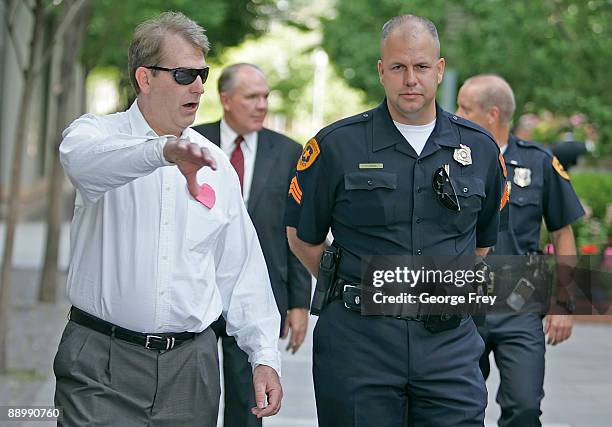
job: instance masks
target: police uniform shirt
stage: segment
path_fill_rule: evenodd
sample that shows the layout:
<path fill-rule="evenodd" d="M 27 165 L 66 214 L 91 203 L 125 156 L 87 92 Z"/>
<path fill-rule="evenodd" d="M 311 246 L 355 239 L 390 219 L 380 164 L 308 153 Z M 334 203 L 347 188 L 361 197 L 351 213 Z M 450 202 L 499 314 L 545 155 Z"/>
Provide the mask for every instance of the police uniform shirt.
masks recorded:
<path fill-rule="evenodd" d="M 339 121 L 325 128 L 306 144 L 290 187 L 287 214 L 287 224 L 296 228 L 298 237 L 305 242 L 316 244 L 323 242 L 330 226 L 336 243 L 344 250 L 339 267 L 339 276 L 349 280 L 360 281 L 360 257 L 366 255 L 473 255 L 475 248 L 493 246 L 497 239 L 500 203 L 504 182 L 499 150 L 492 137 L 477 125 L 437 108 L 435 127 L 419 157 L 394 125 L 385 100 L 380 106 L 362 114 Z M 460 212 L 447 209 L 438 201 L 432 185 L 434 172 L 446 164 L 461 206 Z M 469 164 L 461 164 L 454 159 L 455 152 L 466 146 L 471 158 Z"/>
<path fill-rule="evenodd" d="M 499 255 L 519 255 L 539 250 L 541 219 L 544 218 L 548 230 L 552 232 L 565 227 L 584 215 L 584 211 L 572 186 L 568 175 L 558 161 L 548 149 L 533 143 L 524 141 L 510 134 L 504 157 L 511 189 L 508 206 L 509 210 L 509 226 L 507 230 L 501 231 L 494 252 Z"/>

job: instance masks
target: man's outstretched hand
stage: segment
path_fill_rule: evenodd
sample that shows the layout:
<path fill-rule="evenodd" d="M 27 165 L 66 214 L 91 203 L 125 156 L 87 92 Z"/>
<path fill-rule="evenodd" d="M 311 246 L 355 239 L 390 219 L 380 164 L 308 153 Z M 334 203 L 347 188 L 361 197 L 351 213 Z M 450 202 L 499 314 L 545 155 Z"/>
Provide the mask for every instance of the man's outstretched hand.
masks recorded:
<path fill-rule="evenodd" d="M 277 414 L 280 409 L 283 395 L 282 387 L 277 373 L 274 369 L 266 365 L 259 365 L 254 369 L 253 376 L 253 381 L 255 393 L 256 404 L 257 406 L 251 409 L 251 412 L 259 418 L 270 416 Z M 267 398 L 267 407 L 266 404 L 266 396 Z"/>
<path fill-rule="evenodd" d="M 164 158 L 168 161 L 176 164 L 180 171 L 185 177 L 187 182 L 187 186 L 190 193 L 194 198 L 198 196 L 199 192 L 199 186 L 197 182 L 197 171 L 206 165 L 215 171 L 217 167 L 216 162 L 208 149 L 197 144 L 187 141 L 189 140 L 172 138 L 167 141 L 164 146 L 163 151 Z"/>

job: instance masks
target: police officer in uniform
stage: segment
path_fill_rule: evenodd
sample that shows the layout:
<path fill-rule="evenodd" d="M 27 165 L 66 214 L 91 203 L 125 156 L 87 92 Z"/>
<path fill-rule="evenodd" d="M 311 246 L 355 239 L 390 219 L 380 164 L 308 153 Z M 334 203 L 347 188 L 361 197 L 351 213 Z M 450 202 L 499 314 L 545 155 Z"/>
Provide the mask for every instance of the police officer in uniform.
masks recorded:
<path fill-rule="evenodd" d="M 504 180 L 499 150 L 491 136 L 473 123 L 443 111 L 435 104 L 435 94 L 444 72 L 445 60 L 441 58 L 437 29 L 429 20 L 413 15 L 393 17 L 383 26 L 378 73 L 387 97 L 377 108 L 327 126 L 307 143 L 290 186 L 287 231 L 291 249 L 316 277 L 319 273 L 319 261 L 326 250 L 325 237 L 331 227 L 339 259 L 335 271 L 339 282 L 346 286 L 335 287 L 321 313 L 314 332 L 313 370 L 318 418 L 320 427 L 365 426 L 483 426 L 486 391 L 478 361 L 484 345 L 470 316 L 364 316 L 345 303 L 345 293 L 360 288 L 362 257 L 370 255 L 484 255 L 496 242 Z M 433 186 L 437 176 L 445 178 L 443 188 Z"/>
<path fill-rule="evenodd" d="M 541 313 L 502 314 L 488 315 L 485 326 L 478 328 L 487 346 L 480 363 L 485 378 L 489 373 L 489 353 L 493 350 L 501 379 L 496 401 L 501 405 L 500 426 L 540 426 L 540 403 L 543 396 L 545 333 L 549 344 L 557 344 L 570 337 L 573 318 L 569 315 L 574 309 L 571 287 L 571 268 L 576 251 L 571 223 L 585 214 L 571 185 L 569 177 L 557 159 L 545 148 L 531 142 L 521 140 L 509 133 L 510 126 L 515 107 L 513 91 L 505 80 L 495 75 L 478 75 L 468 79 L 459 91 L 457 114 L 477 123 L 491 132 L 503 152 L 511 188 L 509 200 L 509 223 L 507 229 L 500 232 L 493 255 L 525 255 L 538 252 L 542 217 L 551 235 L 559 267 L 557 302 L 545 320 L 543 329 Z M 505 300 L 504 290 L 499 290 L 500 300 Z M 520 275 L 528 270 L 522 269 Z"/>

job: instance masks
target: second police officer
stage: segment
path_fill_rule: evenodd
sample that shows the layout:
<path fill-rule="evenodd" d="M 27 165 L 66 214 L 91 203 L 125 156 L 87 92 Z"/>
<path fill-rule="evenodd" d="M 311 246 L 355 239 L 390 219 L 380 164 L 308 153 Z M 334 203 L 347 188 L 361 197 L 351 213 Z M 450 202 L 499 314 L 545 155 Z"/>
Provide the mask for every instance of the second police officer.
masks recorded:
<path fill-rule="evenodd" d="M 362 257 L 370 255 L 483 255 L 496 243 L 504 181 L 500 152 L 491 136 L 472 123 L 444 111 L 436 105 L 435 95 L 444 73 L 445 62 L 441 55 L 436 27 L 431 21 L 414 15 L 393 17 L 382 28 L 378 73 L 387 97 L 377 108 L 325 127 L 305 147 L 289 192 L 290 205 L 287 214 L 288 236 L 292 250 L 316 277 L 319 272 L 319 261 L 326 248 L 325 239 L 330 227 L 334 237 L 333 246 L 340 255 L 335 275 L 353 291 L 360 288 Z M 487 397 L 484 380 L 477 364 L 484 346 L 470 317 L 418 316 L 399 318 L 388 316 L 363 316 L 343 304 L 343 287 L 339 287 L 322 310 L 314 332 L 313 372 L 319 426 L 324 427 L 361 426 L 482 426 Z M 438 176 L 443 177 L 440 186 L 434 186 Z"/>
<path fill-rule="evenodd" d="M 545 325 L 543 329 L 540 305 L 536 305 L 535 291 L 522 310 L 513 303 L 501 313 L 488 315 L 486 324 L 478 328 L 486 343 L 486 350 L 481 359 L 481 368 L 486 378 L 490 374 L 489 353 L 493 351 L 500 374 L 500 386 L 496 398 L 501 407 L 500 427 L 540 426 L 540 403 L 544 395 L 543 386 L 544 375 L 545 333 L 549 344 L 557 344 L 570 337 L 574 307 L 571 271 L 576 251 L 571 224 L 585 213 L 570 182 L 570 177 L 550 151 L 534 143 L 521 140 L 509 132 L 515 107 L 514 94 L 509 84 L 498 75 L 478 75 L 467 79 L 459 91 L 457 114 L 475 122 L 491 132 L 503 152 L 511 187 L 508 208 L 509 220 L 507 229 L 500 232 L 491 263 L 496 267 L 495 292 L 501 302 L 508 300 L 513 289 L 519 289 L 518 280 L 527 279 L 532 291 L 540 287 L 526 265 L 529 259 L 542 259 L 542 256 L 526 257 L 539 251 L 541 222 L 543 217 L 551 235 L 558 264 L 557 301 L 545 319 Z M 520 293 L 527 298 L 528 287 Z M 510 307 L 520 310 L 520 314 L 515 313 Z M 507 261 L 509 268 L 503 267 Z"/>

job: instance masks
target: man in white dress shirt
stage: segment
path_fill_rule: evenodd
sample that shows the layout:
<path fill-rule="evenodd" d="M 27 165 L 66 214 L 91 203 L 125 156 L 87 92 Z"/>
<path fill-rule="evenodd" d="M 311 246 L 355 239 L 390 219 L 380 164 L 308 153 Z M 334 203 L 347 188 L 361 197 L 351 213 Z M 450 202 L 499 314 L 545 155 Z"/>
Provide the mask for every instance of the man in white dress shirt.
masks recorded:
<path fill-rule="evenodd" d="M 223 313 L 228 331 L 247 354 L 253 370 L 256 405 L 251 411 L 258 417 L 272 416 L 279 411 L 283 392 L 279 381 L 280 357 L 277 348 L 280 320 L 257 235 L 242 201 L 238 177 L 222 150 L 188 127 L 193 123 L 208 72 L 204 59 L 210 46 L 202 28 L 180 13 L 167 12 L 138 26 L 129 51 L 130 76 L 138 98 L 127 111 L 106 116 L 84 115 L 69 126 L 60 147 L 60 159 L 77 192 L 71 235 L 71 258 L 67 289 L 73 307 L 54 362 L 56 384 L 55 403 L 63 408 L 63 425 L 171 426 L 216 425 L 220 391 L 216 339 L 209 325 Z"/>

